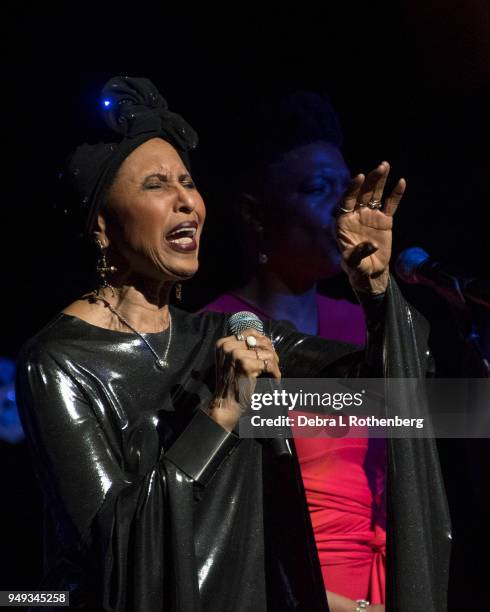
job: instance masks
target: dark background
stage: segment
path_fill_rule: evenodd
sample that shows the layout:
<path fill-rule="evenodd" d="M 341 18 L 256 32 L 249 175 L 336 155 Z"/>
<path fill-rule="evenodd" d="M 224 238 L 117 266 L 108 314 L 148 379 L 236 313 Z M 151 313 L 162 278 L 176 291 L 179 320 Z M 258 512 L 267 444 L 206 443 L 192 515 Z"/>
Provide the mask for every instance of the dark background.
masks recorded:
<path fill-rule="evenodd" d="M 18 3 L 4 11 L 0 40 L 2 63 L 2 214 L 3 310 L 0 354 L 15 357 L 20 344 L 79 293 L 79 278 L 83 278 L 84 256 L 53 211 L 56 177 L 67 151 L 91 135 L 99 119 L 99 91 L 109 77 L 119 74 L 150 77 L 167 99 L 171 108 L 182 114 L 200 134 L 200 148 L 193 160 L 194 173 L 208 207 L 208 225 L 199 275 L 184 287 L 184 308 L 198 308 L 233 283 L 234 235 L 225 222 L 229 210 L 227 177 L 230 162 L 239 157 L 240 134 L 253 119 L 254 108 L 268 98 L 299 87 L 328 93 L 340 116 L 345 131 L 345 156 L 353 172 L 369 169 L 385 159 L 391 162 L 393 175 L 407 178 L 408 190 L 396 218 L 395 252 L 412 245 L 422 245 L 428 252 L 474 275 L 489 276 L 488 232 L 490 32 L 490 7 L 485 0 L 430 1 L 413 0 L 405 2 L 323 2 L 320 9 L 301 3 L 301 10 L 282 3 L 266 15 L 263 6 L 237 3 L 225 8 L 193 9 L 190 4 L 180 9 L 168 4 L 68 3 L 59 8 L 34 8 Z M 2 497 L 2 563 L 1 588 L 35 588 L 40 561 L 39 503 L 24 444 L 13 447 L 0 442 Z M 456 371 L 462 357 L 455 323 L 445 305 L 426 290 L 405 288 L 407 294 L 433 323 L 443 371 Z M 457 521 L 465 494 L 450 483 L 455 472 L 449 471 L 448 486 Z M 325 285 L 326 292 L 350 294 L 342 278 Z"/>

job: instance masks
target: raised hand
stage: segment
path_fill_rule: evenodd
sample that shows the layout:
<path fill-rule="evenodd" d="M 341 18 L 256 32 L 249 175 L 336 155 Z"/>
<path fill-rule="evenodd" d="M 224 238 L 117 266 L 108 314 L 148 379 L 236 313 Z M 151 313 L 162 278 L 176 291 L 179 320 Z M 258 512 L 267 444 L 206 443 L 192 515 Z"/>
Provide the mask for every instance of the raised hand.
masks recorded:
<path fill-rule="evenodd" d="M 389 276 L 389 263 L 391 255 L 393 218 L 406 187 L 405 179 L 399 179 L 391 193 L 383 202 L 383 194 L 390 167 L 389 162 L 383 162 L 366 176 L 359 174 L 352 180 L 340 206 L 337 221 L 337 240 L 342 258 L 342 266 L 348 275 L 352 286 L 356 291 L 374 294 L 383 293 L 386 289 Z"/>

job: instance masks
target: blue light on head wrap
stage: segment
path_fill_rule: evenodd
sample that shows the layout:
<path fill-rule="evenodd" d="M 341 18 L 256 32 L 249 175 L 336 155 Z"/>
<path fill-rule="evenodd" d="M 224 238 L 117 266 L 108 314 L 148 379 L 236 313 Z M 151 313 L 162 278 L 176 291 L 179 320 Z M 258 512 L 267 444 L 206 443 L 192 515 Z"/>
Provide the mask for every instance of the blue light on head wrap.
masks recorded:
<path fill-rule="evenodd" d="M 197 146 L 198 138 L 192 127 L 179 115 L 170 111 L 167 103 L 152 82 L 145 78 L 133 77 L 114 77 L 107 82 L 96 101 L 100 109 L 105 127 L 100 133 L 102 140 L 93 144 L 83 144 L 74 150 L 67 161 L 60 185 L 60 199 L 61 209 L 73 222 L 73 229 L 77 226 L 85 235 L 91 238 L 94 225 L 100 207 L 103 203 L 106 190 L 113 180 L 125 158 L 146 141 L 157 137 L 167 141 L 176 149 L 186 167 L 190 167 L 189 152 Z"/>

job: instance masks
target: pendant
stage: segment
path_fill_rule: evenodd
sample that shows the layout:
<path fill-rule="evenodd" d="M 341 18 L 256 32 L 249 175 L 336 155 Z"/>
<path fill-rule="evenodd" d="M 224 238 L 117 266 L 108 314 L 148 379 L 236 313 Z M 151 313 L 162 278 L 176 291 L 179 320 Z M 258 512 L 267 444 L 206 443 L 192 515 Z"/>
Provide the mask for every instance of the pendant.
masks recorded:
<path fill-rule="evenodd" d="M 155 361 L 155 363 L 158 369 L 163 370 L 167 369 L 168 367 L 168 361 L 165 359 L 159 359 Z"/>

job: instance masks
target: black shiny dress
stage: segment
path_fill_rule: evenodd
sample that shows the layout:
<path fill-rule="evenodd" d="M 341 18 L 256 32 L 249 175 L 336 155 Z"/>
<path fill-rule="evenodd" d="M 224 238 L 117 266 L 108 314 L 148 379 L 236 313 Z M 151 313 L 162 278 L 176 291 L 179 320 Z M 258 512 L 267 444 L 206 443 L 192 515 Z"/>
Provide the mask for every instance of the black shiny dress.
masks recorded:
<path fill-rule="evenodd" d="M 266 442 L 235 437 L 204 414 L 215 386 L 214 346 L 217 339 L 226 335 L 227 316 L 220 313 L 187 314 L 171 307 L 173 335 L 166 370 L 159 370 L 147 345 L 135 334 L 103 329 L 62 313 L 25 345 L 19 361 L 17 390 L 21 415 L 45 498 L 45 575 L 41 588 L 69 590 L 71 608 L 125 612 L 286 612 L 290 610 L 321 612 L 328 608 L 296 457 L 280 460 Z M 393 440 L 389 443 L 388 516 L 388 610 L 444 610 L 447 575 L 449 522 L 437 457 L 432 440 Z M 423 370 L 424 341 L 415 323 L 416 313 L 408 307 L 393 282 L 382 305 L 367 310 L 371 338 L 365 354 L 353 353 L 353 347 L 301 334 L 284 322 L 266 322 L 286 377 L 340 376 L 359 373 L 361 368 L 383 368 L 386 376 L 416 376 Z M 168 341 L 168 331 L 144 335 L 158 354 L 163 355 Z"/>

